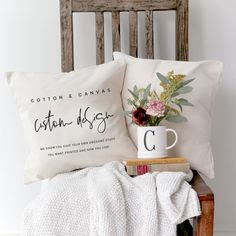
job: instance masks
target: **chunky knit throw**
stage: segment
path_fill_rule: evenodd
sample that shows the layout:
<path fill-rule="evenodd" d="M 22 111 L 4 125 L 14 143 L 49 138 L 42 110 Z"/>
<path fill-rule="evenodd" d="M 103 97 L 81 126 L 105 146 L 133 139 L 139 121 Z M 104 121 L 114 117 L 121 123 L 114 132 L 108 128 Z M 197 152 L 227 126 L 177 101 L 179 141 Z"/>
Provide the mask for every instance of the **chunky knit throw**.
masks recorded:
<path fill-rule="evenodd" d="M 192 178 L 192 173 L 187 174 L 180 172 L 162 172 L 142 175 L 132 178 L 126 174 L 123 164 L 116 162 L 112 162 L 100 167 L 89 168 L 59 175 L 51 179 L 40 195 L 27 206 L 24 213 L 23 235 L 32 236 L 137 236 L 169 236 L 176 235 L 176 225 L 189 218 L 200 215 L 200 211 L 199 202 L 196 193 L 187 182 Z"/>

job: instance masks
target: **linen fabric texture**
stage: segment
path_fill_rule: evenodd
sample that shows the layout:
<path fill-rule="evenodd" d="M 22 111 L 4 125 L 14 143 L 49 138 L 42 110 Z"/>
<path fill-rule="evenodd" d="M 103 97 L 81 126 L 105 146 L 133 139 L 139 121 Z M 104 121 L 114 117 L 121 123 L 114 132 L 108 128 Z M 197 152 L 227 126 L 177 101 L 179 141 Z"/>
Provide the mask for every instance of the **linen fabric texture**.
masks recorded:
<path fill-rule="evenodd" d="M 92 166 L 100 166 L 110 161 L 121 160 L 136 156 L 136 149 L 131 140 L 129 139 L 124 117 L 119 115 L 123 111 L 121 97 L 120 97 L 126 65 L 122 59 L 97 66 L 94 66 L 77 71 L 73 71 L 69 73 L 46 74 L 24 73 L 15 72 L 6 74 L 10 86 L 16 99 L 22 121 L 25 137 L 27 141 L 29 154 L 26 160 L 25 165 L 24 179 L 26 183 L 52 177 L 59 173 L 68 172 L 77 169 Z"/>
<path fill-rule="evenodd" d="M 194 88 L 192 92 L 181 97 L 188 99 L 195 107 L 184 107 L 183 115 L 189 120 L 186 122 L 177 124 L 169 122 L 163 122 L 162 124 L 177 131 L 179 138 L 177 145 L 169 152 L 169 156 L 184 156 L 190 163 L 192 168 L 197 170 L 209 178 L 214 178 L 214 164 L 211 143 L 212 111 L 217 89 L 221 79 L 223 64 L 218 61 L 209 61 L 191 62 L 175 61 L 161 60 L 141 59 L 132 57 L 119 52 L 114 52 L 113 55 L 115 60 L 125 59 L 127 64 L 123 90 L 122 97 L 124 109 L 129 111 L 132 107 L 127 104 L 127 99 L 131 96 L 127 89 L 132 89 L 136 85 L 140 88 L 152 83 L 152 89 L 156 90 L 158 94 L 162 91 L 159 80 L 156 75 L 157 72 L 161 73 L 165 75 L 169 72 L 173 70 L 175 74 L 182 74 L 186 75 L 186 79 L 196 78 L 190 85 Z M 137 144 L 137 127 L 131 123 L 131 118 L 127 117 L 126 119 L 129 132 L 133 141 Z"/>

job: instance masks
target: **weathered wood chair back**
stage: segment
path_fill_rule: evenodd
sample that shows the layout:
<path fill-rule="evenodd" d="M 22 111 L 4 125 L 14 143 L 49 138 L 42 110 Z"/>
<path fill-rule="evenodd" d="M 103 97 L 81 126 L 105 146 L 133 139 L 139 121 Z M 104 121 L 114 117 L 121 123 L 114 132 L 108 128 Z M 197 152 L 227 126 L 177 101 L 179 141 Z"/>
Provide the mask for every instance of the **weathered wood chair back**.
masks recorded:
<path fill-rule="evenodd" d="M 138 32 L 137 34 L 138 26 L 137 14 L 140 10 L 145 12 L 145 28 L 146 42 L 145 46 L 146 50 L 146 57 L 152 59 L 154 56 L 153 29 L 153 11 L 165 11 L 176 10 L 176 60 L 188 60 L 188 0 L 60 0 L 61 22 L 61 31 L 62 71 L 67 72 L 74 69 L 73 40 L 73 13 L 80 12 L 95 12 L 96 18 L 96 63 L 100 64 L 104 62 L 104 12 L 112 12 L 112 39 L 113 51 L 120 51 L 120 12 L 129 12 L 129 19 L 130 43 L 129 47 L 130 55 L 137 56 L 138 48 Z"/>
<path fill-rule="evenodd" d="M 112 12 L 112 33 L 113 51 L 120 51 L 120 12 L 128 12 L 129 14 L 130 43 L 129 47 L 130 55 L 137 56 L 138 48 L 138 25 L 137 13 L 144 10 L 146 17 L 145 16 L 146 52 L 146 58 L 153 58 L 154 54 L 153 29 L 153 11 L 167 11 L 174 10 L 176 13 L 176 60 L 188 60 L 188 0 L 60 0 L 61 22 L 61 47 L 62 69 L 63 72 L 67 72 L 74 69 L 73 26 L 73 12 L 95 12 L 96 18 L 96 63 L 100 64 L 104 62 L 104 12 Z M 191 183 L 193 188 L 197 193 L 200 201 L 202 214 L 201 216 L 194 219 L 194 226 L 193 233 L 188 235 L 203 236 L 213 236 L 214 208 L 214 195 L 210 188 L 205 183 L 199 174 L 194 170 L 194 177 Z"/>

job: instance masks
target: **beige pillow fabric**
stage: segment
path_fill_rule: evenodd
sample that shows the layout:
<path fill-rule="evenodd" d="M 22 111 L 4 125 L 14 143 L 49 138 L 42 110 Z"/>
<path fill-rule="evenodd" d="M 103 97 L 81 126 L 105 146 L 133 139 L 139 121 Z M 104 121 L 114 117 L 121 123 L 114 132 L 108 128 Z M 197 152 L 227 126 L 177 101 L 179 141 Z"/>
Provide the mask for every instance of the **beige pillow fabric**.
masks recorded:
<path fill-rule="evenodd" d="M 159 60 L 138 59 L 118 52 L 114 52 L 114 59 L 125 59 L 127 65 L 122 97 L 125 110 L 130 110 L 130 108 L 127 104 L 127 98 L 131 96 L 128 91 L 128 88 L 132 90 L 135 84 L 139 87 L 145 87 L 152 82 L 152 88 L 156 90 L 159 93 L 161 89 L 159 81 L 156 76 L 157 71 L 158 72 L 165 74 L 172 70 L 177 74 L 183 74 L 187 75 L 187 79 L 194 78 L 196 79 L 190 84 L 194 88 L 192 92 L 183 96 L 189 100 L 195 107 L 184 107 L 184 116 L 188 118 L 188 122 L 178 124 L 167 122 L 165 125 L 176 130 L 179 136 L 179 140 L 176 146 L 170 151 L 170 155 L 182 156 L 188 159 L 192 168 L 199 171 L 210 178 L 214 178 L 214 167 L 213 158 L 210 140 L 211 134 L 211 122 L 212 108 L 222 71 L 222 63 L 215 61 L 187 62 Z M 136 144 L 136 126 L 131 123 L 131 119 L 127 118 L 128 127 L 131 137 Z"/>
<path fill-rule="evenodd" d="M 125 69 L 125 64 L 123 60 L 119 60 L 105 64 L 67 73 L 53 74 L 8 73 L 7 76 L 10 86 L 17 101 L 23 126 L 29 149 L 29 155 L 25 164 L 25 181 L 26 183 L 54 176 L 59 173 L 71 171 L 80 168 L 103 165 L 107 162 L 114 160 L 120 160 L 132 157 L 136 155 L 136 150 L 132 142 L 127 135 L 127 130 L 124 118 L 118 115 L 123 109 L 120 95 L 122 88 Z"/>

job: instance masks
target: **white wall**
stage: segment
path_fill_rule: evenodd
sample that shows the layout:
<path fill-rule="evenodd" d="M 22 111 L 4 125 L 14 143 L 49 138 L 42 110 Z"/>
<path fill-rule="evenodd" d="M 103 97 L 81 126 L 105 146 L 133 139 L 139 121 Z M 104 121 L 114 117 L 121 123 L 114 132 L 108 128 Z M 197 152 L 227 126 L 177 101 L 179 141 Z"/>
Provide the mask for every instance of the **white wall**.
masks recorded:
<path fill-rule="evenodd" d="M 236 194 L 234 178 L 236 171 L 236 160 L 234 154 L 236 154 L 236 125 L 235 121 L 236 95 L 235 91 L 236 85 L 235 70 L 236 58 L 236 25 L 236 0 L 226 0 L 223 8 L 221 0 L 190 0 L 190 60 L 215 59 L 224 61 L 224 77 L 217 98 L 213 120 L 212 144 L 215 158 L 216 178 L 208 182 L 214 190 L 216 198 L 216 225 L 217 235 L 236 235 L 236 207 L 235 200 Z M 47 72 L 60 71 L 60 40 L 59 5 L 57 0 L 0 0 L 0 72 L 9 71 L 16 71 Z M 25 205 L 38 194 L 40 184 L 23 186 L 23 162 L 25 155 L 24 142 L 22 138 L 22 130 L 15 104 L 5 80 L 0 75 L 0 190 L 0 233 L 20 230 L 20 216 Z M 93 64 L 95 56 L 95 36 L 91 37 L 91 32 L 94 28 L 93 15 L 89 14 L 75 16 L 75 30 L 81 34 L 81 38 L 75 38 L 76 51 L 75 58 L 83 66 Z M 172 31 L 174 31 L 174 14 L 163 13 L 155 14 L 156 23 L 155 39 L 160 36 L 157 47 L 161 50 L 154 52 L 161 58 L 174 58 L 174 47 L 169 45 L 173 45 L 174 41 Z M 106 54 L 107 61 L 111 59 L 111 32 L 108 28 L 112 24 L 108 13 L 106 19 L 106 36 L 105 40 L 108 44 Z M 122 47 L 123 51 L 128 51 L 128 42 L 125 35 L 122 39 Z M 127 24 L 121 28 L 122 34 L 128 34 Z M 144 28 L 143 16 L 141 16 L 140 25 L 140 31 Z M 123 14 L 122 21 L 127 22 L 127 15 Z M 139 33 L 140 38 L 143 42 L 143 34 Z M 83 42 L 87 42 L 89 46 L 84 46 Z M 144 51 L 142 47 L 140 54 Z"/>

